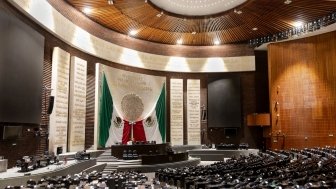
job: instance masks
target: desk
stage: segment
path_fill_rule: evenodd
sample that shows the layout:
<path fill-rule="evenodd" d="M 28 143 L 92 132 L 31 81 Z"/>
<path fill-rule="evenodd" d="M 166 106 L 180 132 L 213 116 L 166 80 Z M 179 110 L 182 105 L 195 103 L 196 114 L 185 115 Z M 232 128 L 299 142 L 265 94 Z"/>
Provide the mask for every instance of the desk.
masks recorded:
<path fill-rule="evenodd" d="M 124 150 L 128 150 L 126 151 L 133 150 L 131 151 L 136 150 L 138 155 L 151 154 L 165 154 L 168 144 L 166 143 L 162 143 L 164 144 L 144 144 L 126 145 L 112 145 L 111 148 L 111 155 L 119 159 L 123 159 L 123 154 Z"/>
<path fill-rule="evenodd" d="M 6 172 L 7 171 L 8 161 L 7 159 L 1 159 L 0 162 L 0 172 Z"/>
<path fill-rule="evenodd" d="M 184 161 L 188 160 L 188 152 L 183 152 L 183 153 L 165 154 L 144 155 L 141 156 L 142 161 L 142 165 L 146 165 L 161 164 L 175 162 Z"/>

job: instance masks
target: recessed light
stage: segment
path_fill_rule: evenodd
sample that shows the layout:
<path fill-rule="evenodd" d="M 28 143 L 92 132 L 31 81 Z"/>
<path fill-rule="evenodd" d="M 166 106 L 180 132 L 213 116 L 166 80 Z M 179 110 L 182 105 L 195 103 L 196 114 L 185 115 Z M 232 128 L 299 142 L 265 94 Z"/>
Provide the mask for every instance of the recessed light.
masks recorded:
<path fill-rule="evenodd" d="M 196 33 L 196 31 L 194 31 L 190 34 L 195 35 Z"/>
<path fill-rule="evenodd" d="M 254 31 L 259 30 L 257 29 L 259 28 L 255 27 L 251 29 Z"/>
<path fill-rule="evenodd" d="M 243 12 L 240 10 L 234 9 L 234 13 L 238 14 L 242 14 Z"/>
<path fill-rule="evenodd" d="M 92 11 L 92 9 L 88 7 L 85 7 L 83 10 L 84 13 L 86 14 L 90 14 Z"/>
<path fill-rule="evenodd" d="M 285 0 L 284 3 L 284 4 L 288 5 L 288 4 L 292 3 L 292 0 Z"/>
<path fill-rule="evenodd" d="M 183 39 L 178 39 L 176 43 L 180 45 L 181 45 L 183 41 L 181 40 Z"/>
<path fill-rule="evenodd" d="M 137 34 L 137 31 L 136 30 L 132 30 L 128 33 L 132 36 L 133 36 Z"/>
<path fill-rule="evenodd" d="M 294 26 L 297 27 L 301 27 L 303 24 L 303 22 L 299 21 L 298 21 L 294 23 Z"/>
<path fill-rule="evenodd" d="M 115 4 L 114 3 L 113 0 L 108 0 L 108 4 L 111 5 Z"/>
<path fill-rule="evenodd" d="M 219 45 L 220 43 L 220 41 L 219 40 L 215 40 L 214 43 L 215 45 Z"/>

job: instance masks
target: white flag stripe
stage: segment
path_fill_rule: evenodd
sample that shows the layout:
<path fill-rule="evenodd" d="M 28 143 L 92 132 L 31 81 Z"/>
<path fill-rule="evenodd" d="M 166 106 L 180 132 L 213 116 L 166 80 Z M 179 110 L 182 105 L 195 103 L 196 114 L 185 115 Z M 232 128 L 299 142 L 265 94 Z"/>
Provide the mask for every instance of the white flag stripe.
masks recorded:
<path fill-rule="evenodd" d="M 124 127 L 124 123 L 121 118 L 120 121 L 122 122 L 117 122 L 117 117 L 119 117 L 116 110 L 114 108 L 113 111 L 111 121 L 111 125 L 109 131 L 109 137 L 105 145 L 105 147 L 108 147 L 114 144 L 122 142 L 123 131 Z"/>
<path fill-rule="evenodd" d="M 143 120 L 143 125 L 147 141 L 156 141 L 156 143 L 161 144 L 162 142 L 162 137 L 159 128 L 158 121 L 156 115 L 156 111 L 154 110 L 149 117 Z"/>

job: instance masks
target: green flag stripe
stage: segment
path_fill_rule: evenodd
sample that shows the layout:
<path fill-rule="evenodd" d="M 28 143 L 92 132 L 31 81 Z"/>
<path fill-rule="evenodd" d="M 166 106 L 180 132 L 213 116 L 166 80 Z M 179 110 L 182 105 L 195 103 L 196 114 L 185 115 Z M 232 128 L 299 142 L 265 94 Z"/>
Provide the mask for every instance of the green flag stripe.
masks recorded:
<path fill-rule="evenodd" d="M 164 83 L 160 96 L 156 105 L 156 114 L 159 126 L 160 133 L 162 138 L 162 142 L 165 142 L 166 134 L 166 123 L 165 116 L 166 112 L 165 93 L 165 85 Z"/>
<path fill-rule="evenodd" d="M 109 130 L 111 123 L 112 114 L 113 110 L 113 103 L 112 98 L 107 82 L 105 75 L 104 73 L 102 83 L 102 92 L 100 100 L 100 104 L 99 121 L 99 146 L 101 147 L 105 147 L 105 145 L 109 137 Z"/>

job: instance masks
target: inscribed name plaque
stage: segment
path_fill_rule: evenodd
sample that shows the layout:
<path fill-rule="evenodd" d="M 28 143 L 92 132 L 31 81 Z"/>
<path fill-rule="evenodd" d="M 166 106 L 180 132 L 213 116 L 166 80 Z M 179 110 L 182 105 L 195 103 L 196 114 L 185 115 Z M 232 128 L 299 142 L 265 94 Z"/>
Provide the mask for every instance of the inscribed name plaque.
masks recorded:
<path fill-rule="evenodd" d="M 69 77 L 70 57 L 69 53 L 57 47 L 53 48 L 52 63 L 52 68 L 51 89 L 52 87 L 51 95 L 55 97 L 54 104 L 54 110 L 50 116 L 50 120 L 49 151 L 56 153 L 57 147 L 62 147 L 64 153 L 67 151 L 67 136 L 68 114 L 68 106 L 69 98 L 68 100 L 69 92 Z"/>
<path fill-rule="evenodd" d="M 194 80 L 188 79 L 187 82 L 187 115 L 188 141 L 188 145 L 197 145 L 201 144 L 200 129 L 200 80 Z"/>
<path fill-rule="evenodd" d="M 183 145 L 183 79 L 171 79 L 170 82 L 170 117 L 171 123 L 170 121 L 171 135 L 171 141 L 172 145 Z"/>
<path fill-rule="evenodd" d="M 79 151 L 84 150 L 85 144 L 85 126 L 86 104 L 86 90 L 87 68 L 87 62 L 77 57 L 72 56 L 71 59 L 70 95 L 69 112 L 69 132 L 68 143 L 69 151 Z"/>

